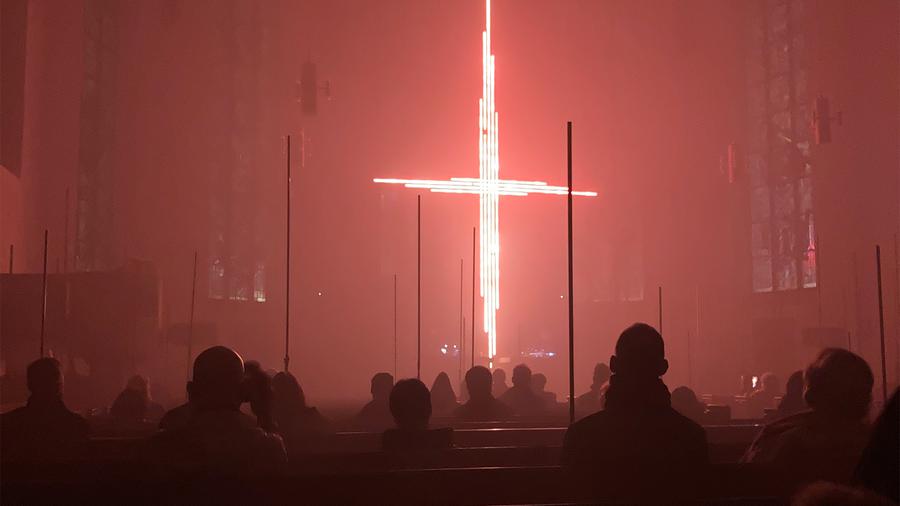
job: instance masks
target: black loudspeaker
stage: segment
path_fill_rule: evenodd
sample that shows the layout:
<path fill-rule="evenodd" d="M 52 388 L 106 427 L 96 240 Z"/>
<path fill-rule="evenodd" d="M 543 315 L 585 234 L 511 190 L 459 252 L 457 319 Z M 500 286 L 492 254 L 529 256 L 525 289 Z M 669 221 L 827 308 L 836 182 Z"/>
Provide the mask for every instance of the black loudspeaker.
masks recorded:
<path fill-rule="evenodd" d="M 317 113 L 318 83 L 317 78 L 317 68 L 314 62 L 307 61 L 303 64 L 301 72 L 300 91 L 300 96 L 301 110 L 304 115 L 315 116 Z"/>
<path fill-rule="evenodd" d="M 842 113 L 838 111 L 833 119 L 831 115 L 829 98 L 822 96 L 818 96 L 815 101 L 815 107 L 813 115 L 813 125 L 816 144 L 822 144 L 831 143 L 832 139 L 831 122 L 834 119 L 838 125 L 842 125 Z"/>

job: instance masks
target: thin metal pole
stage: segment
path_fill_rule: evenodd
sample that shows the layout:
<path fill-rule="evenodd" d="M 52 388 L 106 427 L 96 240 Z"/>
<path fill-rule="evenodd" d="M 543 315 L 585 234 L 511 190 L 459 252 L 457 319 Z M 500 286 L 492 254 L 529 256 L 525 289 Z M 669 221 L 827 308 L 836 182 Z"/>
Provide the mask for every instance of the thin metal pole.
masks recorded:
<path fill-rule="evenodd" d="M 67 186 L 65 190 L 65 201 L 64 224 L 64 234 L 63 257 L 63 272 L 68 274 L 68 266 L 69 254 L 68 252 L 69 242 L 68 238 L 69 212 L 70 207 L 69 202 L 70 196 L 69 187 Z"/>
<path fill-rule="evenodd" d="M 815 236 L 815 249 L 816 271 L 816 287 L 818 318 L 818 325 L 821 329 L 823 323 L 822 304 L 822 275 L 821 250 L 819 237 L 817 233 Z"/>
<path fill-rule="evenodd" d="M 417 379 L 421 379 L 421 195 L 417 195 L 417 375 Z"/>
<path fill-rule="evenodd" d="M 43 261 L 42 284 L 41 318 L 40 337 L 40 358 L 44 357 L 45 339 L 45 325 L 46 317 L 47 295 L 47 270 L 48 248 L 48 231 L 45 228 L 43 248 Z"/>
<path fill-rule="evenodd" d="M 475 367 L 475 325 L 476 323 L 475 314 L 476 294 L 475 296 L 476 276 L 476 227 L 473 227 L 472 238 L 472 282 L 471 289 L 472 293 L 471 322 L 471 344 L 470 348 L 471 358 L 471 367 Z"/>
<path fill-rule="evenodd" d="M 8 272 L 9 274 L 13 274 L 14 261 L 14 245 L 10 243 L 9 248 L 9 263 Z"/>
<path fill-rule="evenodd" d="M 393 279 L 393 332 L 394 354 L 394 366 L 393 370 L 395 379 L 397 376 L 398 352 L 397 323 L 397 274 L 393 274 Z"/>
<path fill-rule="evenodd" d="M 662 287 L 658 285 L 658 331 L 662 336 L 663 328 L 663 302 Z"/>
<path fill-rule="evenodd" d="M 192 284 L 188 333 L 187 342 L 187 377 L 189 381 L 191 379 L 192 357 L 193 331 L 194 324 L 195 306 L 198 257 L 198 252 L 195 250 L 193 258 Z"/>
<path fill-rule="evenodd" d="M 568 310 L 569 370 L 569 412 L 570 424 L 574 423 L 575 417 L 575 379 L 574 370 L 575 366 L 574 353 L 574 307 L 573 292 L 573 199 L 572 190 L 573 186 L 572 155 L 572 123 L 570 120 L 567 124 L 567 236 L 568 262 Z"/>
<path fill-rule="evenodd" d="M 286 285 L 285 302 L 285 331 L 284 342 L 285 347 L 283 360 L 285 373 L 289 370 L 290 354 L 290 290 L 291 280 L 290 275 L 291 251 L 291 136 L 287 134 L 287 174 L 286 197 L 286 257 L 285 261 L 286 277 L 285 281 Z"/>
<path fill-rule="evenodd" d="M 876 264 L 877 278 L 878 298 L 879 314 L 880 336 L 880 345 L 882 372 L 883 402 L 887 404 L 887 380 L 886 365 L 885 342 L 885 332 L 884 317 L 883 298 L 882 283 L 881 260 L 880 246 L 876 244 Z"/>
<path fill-rule="evenodd" d="M 460 257 L 460 275 L 459 320 L 459 342 L 458 355 L 459 359 L 458 374 L 458 382 L 462 380 L 463 355 L 462 350 L 464 335 L 463 299 L 464 289 L 463 285 L 464 283 L 464 266 L 463 259 Z"/>

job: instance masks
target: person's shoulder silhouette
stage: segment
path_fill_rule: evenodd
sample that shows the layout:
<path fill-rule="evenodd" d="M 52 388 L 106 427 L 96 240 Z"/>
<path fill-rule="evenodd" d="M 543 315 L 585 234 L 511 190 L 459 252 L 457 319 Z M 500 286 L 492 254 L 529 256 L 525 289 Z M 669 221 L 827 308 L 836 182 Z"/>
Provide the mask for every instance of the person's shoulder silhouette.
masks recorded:
<path fill-rule="evenodd" d="M 429 430 L 429 422 L 432 412 L 431 394 L 425 385 L 419 379 L 405 379 L 398 382 L 391 391 L 389 401 L 390 410 L 396 424 L 396 428 L 386 430 L 383 434 L 382 441 L 383 449 L 387 451 L 414 451 L 433 450 L 450 448 L 452 440 L 452 431 L 448 429 Z"/>
<path fill-rule="evenodd" d="M 513 370 L 512 387 L 507 390 L 503 395 L 499 397 L 500 401 L 512 408 L 517 415 L 530 416 L 542 414 L 546 413 L 546 402 L 534 392 L 532 384 L 532 373 L 529 367 L 524 364 L 519 364 Z"/>
<path fill-rule="evenodd" d="M 373 399 L 365 405 L 356 416 L 354 420 L 354 424 L 358 429 L 370 431 L 383 431 L 393 426 L 393 420 L 389 406 L 389 397 L 393 387 L 394 379 L 391 374 L 385 372 L 381 372 L 374 375 L 371 381 L 371 386 L 370 391 Z"/>
<path fill-rule="evenodd" d="M 488 369 L 482 366 L 475 366 L 468 370 L 465 376 L 466 387 L 470 397 L 467 402 L 456 409 L 452 415 L 456 418 L 463 421 L 483 421 L 506 420 L 512 417 L 514 413 L 512 409 L 494 397 L 492 393 L 492 374 Z"/>
<path fill-rule="evenodd" d="M 433 412 L 435 416 L 446 416 L 451 414 L 459 405 L 451 384 L 449 377 L 446 372 L 441 372 L 435 379 L 431 389 L 431 397 Z"/>
<path fill-rule="evenodd" d="M 150 443 L 151 458 L 157 462 L 168 467 L 224 472 L 257 472 L 262 473 L 279 468 L 286 463 L 286 453 L 281 438 L 256 427 L 249 427 L 240 409 L 245 393 L 244 363 L 240 356 L 229 348 L 218 346 L 207 349 L 198 355 L 194 362 L 192 380 L 188 383 L 189 401 L 189 414 L 183 426 L 163 431 L 155 436 Z"/>
<path fill-rule="evenodd" d="M 273 400 L 273 411 L 274 419 L 279 431 L 284 438 L 290 454 L 302 453 L 312 451 L 320 447 L 324 437 L 331 432 L 331 427 L 328 421 L 315 407 L 307 406 L 305 395 L 295 376 L 288 372 L 279 372 L 272 378 Z"/>
<path fill-rule="evenodd" d="M 668 369 L 662 336 L 647 324 L 634 324 L 621 334 L 616 344 L 615 353 L 609 361 L 612 374 L 606 396 L 605 409 L 573 424 L 566 433 L 563 452 L 563 463 L 571 469 L 592 469 L 606 465 L 633 465 L 648 472 L 648 476 L 656 470 L 677 468 L 686 472 L 708 464 L 708 453 L 705 431 L 695 422 L 680 414 L 671 407 L 670 395 L 666 386 L 660 378 Z"/>
<path fill-rule="evenodd" d="M 609 365 L 601 362 L 595 365 L 592 376 L 592 382 L 589 391 L 575 398 L 575 405 L 576 413 L 582 416 L 594 413 L 602 409 L 604 405 L 604 399 L 610 375 Z"/>
<path fill-rule="evenodd" d="M 26 405 L 0 416 L 0 438 L 2 445 L 0 456 L 4 460 L 53 460 L 74 458 L 84 449 L 82 445 L 86 442 L 90 431 L 88 423 L 84 418 L 68 409 L 63 402 L 63 391 L 64 379 L 59 362 L 54 358 L 40 358 L 27 367 L 27 385 L 30 392 L 30 396 Z"/>
<path fill-rule="evenodd" d="M 870 408 L 874 379 L 871 369 L 864 359 L 847 350 L 831 348 L 823 350 L 805 372 L 805 399 L 810 409 L 767 424 L 745 454 L 743 461 L 769 464 L 784 469 L 800 481 L 824 479 L 841 482 L 849 479 L 868 439 L 869 429 L 866 419 Z"/>

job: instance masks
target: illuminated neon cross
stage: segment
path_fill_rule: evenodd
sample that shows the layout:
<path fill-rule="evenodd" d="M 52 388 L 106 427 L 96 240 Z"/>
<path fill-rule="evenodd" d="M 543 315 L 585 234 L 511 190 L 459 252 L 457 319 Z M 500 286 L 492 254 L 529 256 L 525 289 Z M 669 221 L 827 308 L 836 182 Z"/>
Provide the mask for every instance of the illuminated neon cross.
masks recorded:
<path fill-rule="evenodd" d="M 499 260 L 500 252 L 499 229 L 499 196 L 524 196 L 536 194 L 567 195 L 569 190 L 566 186 L 552 186 L 540 181 L 503 180 L 499 178 L 498 115 L 495 109 L 495 57 L 491 52 L 491 0 L 486 0 L 486 27 L 482 35 L 482 97 L 479 101 L 479 178 L 452 178 L 448 180 L 424 180 L 375 178 L 374 183 L 401 184 L 408 188 L 426 189 L 438 193 L 479 194 L 480 264 L 480 295 L 483 299 L 484 312 L 483 319 L 483 329 L 488 337 L 488 356 L 491 360 L 497 353 L 497 312 L 499 308 Z M 597 192 L 585 191 L 571 191 L 576 196 L 597 196 Z"/>

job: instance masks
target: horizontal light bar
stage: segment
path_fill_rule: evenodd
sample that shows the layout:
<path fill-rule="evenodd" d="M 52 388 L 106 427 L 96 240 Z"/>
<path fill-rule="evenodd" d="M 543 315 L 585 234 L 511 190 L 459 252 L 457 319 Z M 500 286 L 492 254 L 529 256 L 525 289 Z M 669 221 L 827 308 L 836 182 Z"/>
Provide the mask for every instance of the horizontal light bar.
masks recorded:
<path fill-rule="evenodd" d="M 374 178 L 373 182 L 384 184 L 401 184 L 408 188 L 425 189 L 442 193 L 479 194 L 493 194 L 513 196 L 526 196 L 533 193 L 538 194 L 565 195 L 569 192 L 566 186 L 551 186 L 544 182 L 536 181 L 498 180 L 467 178 L 453 178 L 449 180 L 427 180 L 384 178 Z M 572 196 L 597 197 L 597 192 L 589 191 L 573 191 Z"/>

